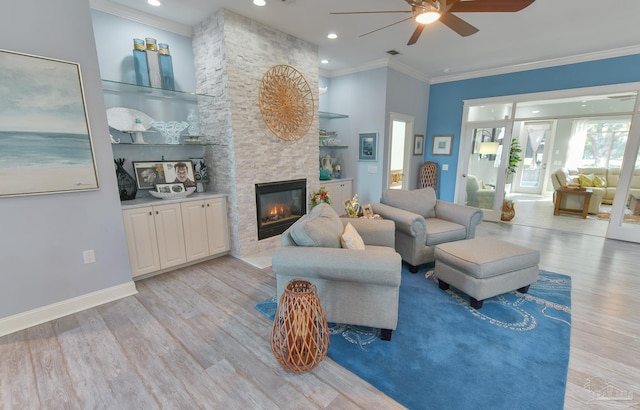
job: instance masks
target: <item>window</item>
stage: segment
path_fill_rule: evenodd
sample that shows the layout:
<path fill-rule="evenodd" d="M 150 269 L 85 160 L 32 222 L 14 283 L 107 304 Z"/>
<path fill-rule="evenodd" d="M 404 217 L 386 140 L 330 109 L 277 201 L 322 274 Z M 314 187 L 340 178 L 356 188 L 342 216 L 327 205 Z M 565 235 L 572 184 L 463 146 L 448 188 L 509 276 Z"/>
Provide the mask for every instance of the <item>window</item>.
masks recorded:
<path fill-rule="evenodd" d="M 574 122 L 574 129 L 570 144 L 570 160 L 568 165 L 572 167 L 613 167 L 617 168 L 621 167 L 624 151 L 628 136 L 631 120 L 626 119 L 602 119 L 578 120 Z"/>

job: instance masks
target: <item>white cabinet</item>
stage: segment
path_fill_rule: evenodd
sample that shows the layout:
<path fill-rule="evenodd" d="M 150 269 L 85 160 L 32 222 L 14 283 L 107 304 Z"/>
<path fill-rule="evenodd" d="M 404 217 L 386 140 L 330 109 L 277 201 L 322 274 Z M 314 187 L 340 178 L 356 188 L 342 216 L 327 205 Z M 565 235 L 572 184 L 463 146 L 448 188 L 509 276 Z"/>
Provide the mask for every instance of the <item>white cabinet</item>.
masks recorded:
<path fill-rule="evenodd" d="M 345 212 L 344 201 L 353 197 L 353 184 L 352 179 L 344 179 L 342 180 L 321 181 L 320 186 L 325 188 L 329 195 L 332 207 L 339 215 L 343 215 Z"/>
<path fill-rule="evenodd" d="M 227 213 L 226 198 L 215 198 L 205 201 L 207 221 L 207 229 L 209 244 L 209 252 L 211 256 L 220 253 L 230 251 L 230 244 L 228 224 Z"/>
<path fill-rule="evenodd" d="M 133 277 L 149 274 L 224 253 L 230 251 L 230 243 L 227 218 L 226 197 L 187 198 L 163 205 L 142 206 L 144 202 L 123 209 L 123 215 L 132 273 Z"/>
<path fill-rule="evenodd" d="M 123 211 L 125 231 L 129 251 L 130 263 L 133 277 L 138 276 L 179 265 L 186 262 L 186 256 L 184 244 L 184 234 L 179 203 L 167 205 L 143 207 Z"/>
<path fill-rule="evenodd" d="M 187 261 L 192 261 L 225 252 L 230 250 L 227 217 L 226 202 L 226 198 L 215 198 L 213 199 L 184 202 L 181 205 L 182 216 L 185 235 L 185 245 Z"/>

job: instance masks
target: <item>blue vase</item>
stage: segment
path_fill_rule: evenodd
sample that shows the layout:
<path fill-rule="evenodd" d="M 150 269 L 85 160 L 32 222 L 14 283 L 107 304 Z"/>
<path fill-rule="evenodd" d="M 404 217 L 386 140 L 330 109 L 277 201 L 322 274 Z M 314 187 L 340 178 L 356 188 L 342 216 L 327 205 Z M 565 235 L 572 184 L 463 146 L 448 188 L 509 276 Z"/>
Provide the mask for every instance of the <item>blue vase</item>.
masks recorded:
<path fill-rule="evenodd" d="M 133 52 L 134 64 L 136 80 L 136 84 L 142 86 L 150 86 L 150 82 L 147 62 L 145 50 L 145 45 L 144 40 L 140 39 L 134 39 L 134 47 Z"/>
<path fill-rule="evenodd" d="M 172 58 L 169 51 L 169 46 L 164 43 L 158 43 L 159 52 L 159 56 L 158 54 L 160 68 L 160 72 L 162 80 L 162 88 L 169 90 L 175 90 L 174 80 L 174 76 L 172 64 Z"/>

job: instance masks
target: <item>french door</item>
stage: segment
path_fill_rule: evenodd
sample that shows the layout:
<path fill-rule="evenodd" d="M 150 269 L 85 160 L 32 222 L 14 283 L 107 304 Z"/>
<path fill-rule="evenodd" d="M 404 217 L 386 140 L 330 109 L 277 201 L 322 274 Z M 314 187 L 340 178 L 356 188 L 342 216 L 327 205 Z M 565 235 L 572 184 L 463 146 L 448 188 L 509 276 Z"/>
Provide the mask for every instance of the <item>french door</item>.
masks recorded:
<path fill-rule="evenodd" d="M 606 235 L 607 238 L 616 239 L 640 243 L 640 190 L 637 188 L 632 188 L 632 185 L 637 187 L 637 181 L 640 180 L 640 113 L 636 113 L 633 117 L 626 144 L 619 178 L 611 211 L 611 215 Z"/>
<path fill-rule="evenodd" d="M 505 194 L 506 171 L 511 140 L 511 121 L 492 121 L 486 122 L 467 123 L 460 144 L 458 175 L 456 185 L 455 202 L 480 208 L 484 215 L 484 220 L 493 221 L 499 221 L 501 216 L 501 210 Z"/>
<path fill-rule="evenodd" d="M 525 122 L 516 122 L 514 128 L 519 131 L 513 133 L 518 135 L 517 139 L 522 149 L 521 155 L 522 163 L 517 167 L 517 171 L 511 188 L 511 192 L 516 193 L 522 193 L 542 195 L 546 187 L 546 183 L 549 179 L 547 165 L 550 155 L 550 150 L 553 145 L 553 138 L 555 134 L 555 121 L 527 121 Z"/>

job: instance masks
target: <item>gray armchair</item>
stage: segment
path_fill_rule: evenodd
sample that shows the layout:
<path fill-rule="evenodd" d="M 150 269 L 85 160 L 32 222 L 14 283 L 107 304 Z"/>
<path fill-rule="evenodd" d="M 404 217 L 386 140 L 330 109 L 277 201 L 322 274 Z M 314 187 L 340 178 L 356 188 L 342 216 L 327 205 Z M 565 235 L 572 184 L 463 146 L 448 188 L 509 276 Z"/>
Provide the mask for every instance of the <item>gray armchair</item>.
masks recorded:
<path fill-rule="evenodd" d="M 413 273 L 417 272 L 419 265 L 431 262 L 435 260 L 434 254 L 436 245 L 443 243 L 474 238 L 476 227 L 483 219 L 482 211 L 477 208 L 438 200 L 432 187 L 409 191 L 389 189 L 384 191 L 380 203 L 372 204 L 374 213 L 378 214 L 386 220 L 391 220 L 395 222 L 395 249 L 409 266 L 409 270 Z"/>
<path fill-rule="evenodd" d="M 382 340 L 390 340 L 392 332 L 397 327 L 400 282 L 401 278 L 401 257 L 394 249 L 394 225 L 392 221 L 351 218 L 340 218 L 328 204 L 320 204 L 313 208 L 309 214 L 302 217 L 282 234 L 282 246 L 276 249 L 272 258 L 272 267 L 276 275 L 278 301 L 281 296 L 287 283 L 291 280 L 297 278 L 308 280 L 315 285 L 323 310 L 329 322 L 349 324 L 380 328 Z M 347 223 L 352 223 L 365 245 L 365 250 L 341 248 L 340 238 Z"/>

